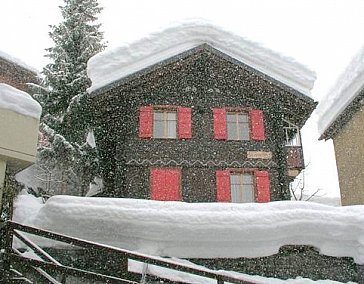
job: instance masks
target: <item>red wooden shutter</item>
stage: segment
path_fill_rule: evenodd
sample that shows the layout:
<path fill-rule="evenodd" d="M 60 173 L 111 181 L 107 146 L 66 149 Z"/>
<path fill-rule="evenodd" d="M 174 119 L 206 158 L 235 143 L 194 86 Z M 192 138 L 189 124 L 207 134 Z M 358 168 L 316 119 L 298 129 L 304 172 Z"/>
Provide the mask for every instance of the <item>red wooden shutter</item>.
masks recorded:
<path fill-rule="evenodd" d="M 265 140 L 265 135 L 264 120 L 263 111 L 254 109 L 250 111 L 251 131 L 251 138 L 254 140 Z"/>
<path fill-rule="evenodd" d="M 220 140 L 226 140 L 227 138 L 227 131 L 226 114 L 226 110 L 224 109 L 220 109 L 214 108 L 216 109 L 213 109 L 214 130 L 214 138 Z"/>
<path fill-rule="evenodd" d="M 192 138 L 191 121 L 191 108 L 179 107 L 178 110 L 178 137 L 181 139 L 190 139 Z"/>
<path fill-rule="evenodd" d="M 270 202 L 270 186 L 269 173 L 266 171 L 257 171 L 255 172 L 256 178 L 256 182 L 257 198 L 257 202 L 261 203 Z"/>
<path fill-rule="evenodd" d="M 155 200 L 168 201 L 177 201 L 181 200 L 181 193 L 180 189 L 181 175 L 180 170 L 176 169 L 151 169 L 151 199 Z"/>
<path fill-rule="evenodd" d="M 220 202 L 231 202 L 230 182 L 230 172 L 227 170 L 220 170 L 216 171 L 216 177 L 217 197 L 217 201 Z"/>
<path fill-rule="evenodd" d="M 153 127 L 153 110 L 152 106 L 141 106 L 140 108 L 139 121 L 139 137 L 142 138 L 150 138 L 152 137 Z"/>

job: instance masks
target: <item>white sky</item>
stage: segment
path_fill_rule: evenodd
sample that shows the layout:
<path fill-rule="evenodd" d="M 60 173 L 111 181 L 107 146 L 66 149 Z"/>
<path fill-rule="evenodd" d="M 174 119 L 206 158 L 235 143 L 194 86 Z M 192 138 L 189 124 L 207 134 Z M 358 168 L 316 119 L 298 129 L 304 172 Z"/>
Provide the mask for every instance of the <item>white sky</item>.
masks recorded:
<path fill-rule="evenodd" d="M 360 47 L 364 45 L 364 18 L 362 14 L 364 10 L 364 1 L 356 0 L 227 0 L 220 1 L 206 0 L 186 0 L 182 1 L 170 0 L 99 0 L 100 6 L 105 7 L 99 17 L 106 41 L 110 47 L 137 39 L 166 25 L 187 18 L 204 18 L 233 32 L 281 53 L 292 57 L 317 72 L 317 80 L 312 93 L 317 102 L 326 93 Z M 27 64 L 40 70 L 48 62 L 44 56 L 46 48 L 51 46 L 52 42 L 48 35 L 49 25 L 56 24 L 62 19 L 58 6 L 63 5 L 63 0 L 0 0 L 0 50 L 20 59 Z M 306 177 L 306 187 L 311 190 L 322 188 L 331 195 L 338 195 L 336 169 L 331 142 L 317 142 L 318 136 L 314 117 L 303 130 L 303 138 L 306 163 L 310 162 Z"/>

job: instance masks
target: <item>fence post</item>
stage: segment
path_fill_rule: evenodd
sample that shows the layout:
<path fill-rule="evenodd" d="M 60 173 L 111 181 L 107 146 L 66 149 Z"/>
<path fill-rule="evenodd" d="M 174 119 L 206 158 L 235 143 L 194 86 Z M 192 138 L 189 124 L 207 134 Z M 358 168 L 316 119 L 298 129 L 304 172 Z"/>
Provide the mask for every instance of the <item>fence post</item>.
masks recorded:
<path fill-rule="evenodd" d="M 222 277 L 218 276 L 217 279 L 217 284 L 224 284 L 224 280 L 220 278 Z"/>
<path fill-rule="evenodd" d="M 3 266 L 4 274 L 4 279 L 5 283 L 10 283 L 10 271 L 11 265 L 10 261 L 12 249 L 13 237 L 13 229 L 10 221 L 7 221 L 5 225 L 5 237 L 4 256 Z"/>

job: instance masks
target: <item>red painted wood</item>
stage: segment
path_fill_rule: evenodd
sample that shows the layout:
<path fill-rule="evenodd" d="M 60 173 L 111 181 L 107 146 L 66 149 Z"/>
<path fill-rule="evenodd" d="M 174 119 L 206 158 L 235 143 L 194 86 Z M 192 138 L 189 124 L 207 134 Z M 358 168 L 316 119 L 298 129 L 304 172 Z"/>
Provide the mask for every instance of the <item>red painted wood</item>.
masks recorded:
<path fill-rule="evenodd" d="M 266 171 L 257 171 L 255 172 L 256 178 L 256 182 L 257 198 L 257 202 L 261 203 L 270 202 L 270 184 L 269 173 Z"/>
<path fill-rule="evenodd" d="M 226 140 L 227 138 L 227 129 L 226 114 L 226 110 L 224 109 L 215 108 L 216 109 L 213 109 L 214 130 L 214 138 L 220 140 Z"/>
<path fill-rule="evenodd" d="M 216 177 L 217 197 L 217 201 L 220 202 L 231 202 L 230 182 L 230 172 L 227 170 L 220 170 L 216 171 Z"/>
<path fill-rule="evenodd" d="M 253 140 L 265 140 L 265 135 L 264 118 L 263 111 L 254 109 L 250 111 L 251 131 L 251 136 Z"/>
<path fill-rule="evenodd" d="M 180 188 L 181 180 L 181 174 L 179 169 L 151 169 L 151 199 L 155 200 L 168 201 L 177 201 L 181 200 L 181 192 Z"/>
<path fill-rule="evenodd" d="M 139 137 L 142 138 L 150 138 L 152 137 L 153 129 L 153 110 L 152 106 L 142 106 L 140 107 L 139 120 Z"/>
<path fill-rule="evenodd" d="M 191 108 L 179 107 L 178 110 L 178 137 L 181 139 L 191 139 L 192 137 L 192 126 L 191 119 L 192 113 Z"/>

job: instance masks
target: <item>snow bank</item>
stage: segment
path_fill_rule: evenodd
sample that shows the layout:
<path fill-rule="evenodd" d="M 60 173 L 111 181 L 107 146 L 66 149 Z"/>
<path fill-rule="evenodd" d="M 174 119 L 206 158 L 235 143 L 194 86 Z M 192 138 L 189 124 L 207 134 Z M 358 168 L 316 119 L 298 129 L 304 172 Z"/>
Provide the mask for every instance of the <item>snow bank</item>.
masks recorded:
<path fill-rule="evenodd" d="M 317 107 L 318 119 L 318 126 L 319 134 L 322 135 L 356 97 L 364 86 L 364 46 L 354 57 L 344 72 L 340 76 L 332 88 L 320 102 Z"/>
<path fill-rule="evenodd" d="M 88 75 L 92 81 L 92 85 L 88 90 L 90 93 L 100 88 L 131 74 L 202 44 L 206 43 L 226 54 L 297 90 L 305 95 L 309 95 L 316 78 L 316 74 L 293 59 L 282 55 L 266 48 L 259 44 L 246 39 L 209 23 L 201 21 L 188 21 L 176 24 L 170 27 L 152 34 L 135 42 L 102 52 L 91 58 L 88 63 Z"/>
<path fill-rule="evenodd" d="M 53 196 L 28 223 L 34 226 L 72 236 L 127 249 L 160 256 L 171 256 L 185 258 L 244 257 L 260 257 L 275 254 L 282 245 L 311 245 L 319 249 L 322 254 L 339 257 L 344 256 L 353 257 L 358 264 L 364 264 L 364 206 L 334 207 L 307 202 L 280 201 L 263 204 L 197 203 L 167 202 L 131 199 L 74 197 L 68 196 Z"/>
<path fill-rule="evenodd" d="M 4 83 L 0 83 L 0 109 L 7 109 L 18 113 L 23 115 L 28 116 L 39 119 L 41 115 L 42 109 L 39 103 L 32 98 L 28 93 L 24 92 Z"/>
<path fill-rule="evenodd" d="M 18 194 L 14 202 L 14 208 L 13 221 L 26 224 L 27 223 L 27 219 L 31 217 L 36 215 L 41 208 L 42 208 L 44 204 L 42 198 L 38 198 L 33 195 L 27 193 L 26 190 L 22 190 L 20 194 Z"/>

